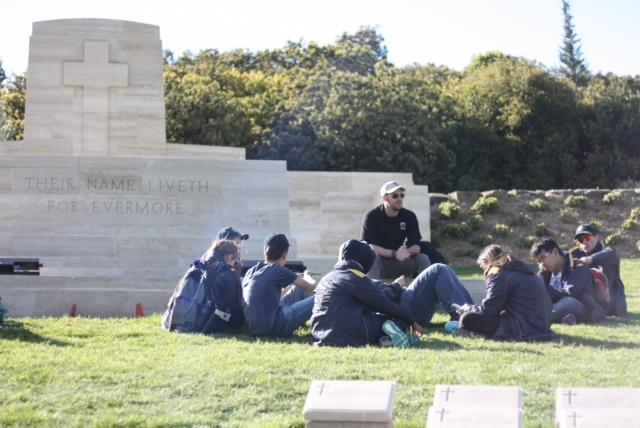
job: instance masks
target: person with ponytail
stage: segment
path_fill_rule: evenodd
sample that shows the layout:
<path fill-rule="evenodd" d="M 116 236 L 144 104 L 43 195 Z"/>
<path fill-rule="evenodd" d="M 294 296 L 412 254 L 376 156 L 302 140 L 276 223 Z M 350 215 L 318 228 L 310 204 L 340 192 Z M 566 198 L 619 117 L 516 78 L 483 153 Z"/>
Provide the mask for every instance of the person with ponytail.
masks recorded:
<path fill-rule="evenodd" d="M 555 336 L 550 329 L 551 321 L 551 301 L 540 278 L 523 262 L 514 258 L 510 252 L 497 245 L 489 245 L 480 253 L 477 262 L 483 271 L 486 288 L 486 296 L 479 305 L 464 305 L 457 310 L 461 314 L 459 334 L 463 336 L 472 333 L 499 340 L 530 341 L 543 341 L 552 340 Z"/>

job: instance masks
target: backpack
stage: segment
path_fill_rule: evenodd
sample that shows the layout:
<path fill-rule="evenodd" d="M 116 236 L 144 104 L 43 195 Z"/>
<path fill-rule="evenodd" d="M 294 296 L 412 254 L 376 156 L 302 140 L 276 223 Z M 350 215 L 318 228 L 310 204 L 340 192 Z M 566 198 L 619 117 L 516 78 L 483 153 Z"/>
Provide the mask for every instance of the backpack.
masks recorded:
<path fill-rule="evenodd" d="M 595 299 L 597 303 L 606 308 L 608 307 L 610 300 L 608 282 L 608 280 L 601 269 L 595 268 L 590 268 L 590 271 L 594 280 L 595 287 L 594 290 Z"/>
<path fill-rule="evenodd" d="M 202 329 L 201 313 L 204 306 L 206 293 L 204 279 L 205 268 L 203 263 L 198 260 L 195 260 L 185 274 L 179 281 L 168 303 L 162 318 L 161 324 L 164 329 L 168 331 L 191 332 L 198 332 Z"/>

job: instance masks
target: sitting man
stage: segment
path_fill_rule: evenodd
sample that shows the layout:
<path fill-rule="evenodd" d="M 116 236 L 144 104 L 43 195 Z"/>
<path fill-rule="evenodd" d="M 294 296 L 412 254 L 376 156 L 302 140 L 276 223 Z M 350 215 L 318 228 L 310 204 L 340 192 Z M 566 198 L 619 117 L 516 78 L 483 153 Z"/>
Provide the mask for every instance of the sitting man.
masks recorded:
<path fill-rule="evenodd" d="M 403 200 L 406 193 L 405 188 L 395 181 L 390 181 L 381 186 L 380 193 L 383 203 L 367 212 L 363 220 L 361 240 L 370 243 L 377 257 L 368 275 L 373 279 L 386 278 L 393 278 L 403 275 L 415 277 L 431 264 L 428 256 L 420 252 L 420 244 L 421 236 L 416 215 L 410 210 L 403 208 Z"/>
<path fill-rule="evenodd" d="M 608 281 L 609 297 L 610 300 L 608 308 L 606 308 L 606 314 L 624 318 L 627 316 L 627 306 L 624 286 L 620 277 L 620 257 L 614 249 L 610 248 L 605 248 L 602 243 L 599 233 L 596 227 L 590 224 L 583 224 L 578 227 L 575 233 L 575 239 L 578 243 L 577 247 L 570 250 L 576 264 L 584 264 L 585 266 L 602 269 Z"/>
<path fill-rule="evenodd" d="M 391 338 L 394 346 L 405 347 L 411 344 L 411 336 L 403 332 L 407 327 L 420 333 L 430 321 L 438 303 L 449 313 L 452 309 L 452 304 L 462 305 L 473 303 L 472 298 L 448 265 L 436 264 L 427 267 L 405 290 L 402 277 L 389 285 L 369 278 L 366 273 L 373 266 L 376 256 L 374 252 L 366 242 L 351 240 L 342 244 L 339 250 L 338 262 L 331 271 L 321 279 L 317 287 L 311 322 L 313 335 L 318 345 L 342 346 L 364 346 L 368 344 L 376 344 L 387 335 Z"/>
<path fill-rule="evenodd" d="M 567 324 L 575 324 L 579 322 L 589 322 L 594 323 L 602 320 L 605 316 L 604 309 L 595 301 L 595 283 L 589 268 L 582 266 L 573 266 L 571 255 L 560 250 L 558 245 L 553 239 L 547 238 L 535 243 L 531 249 L 531 255 L 540 268 L 539 275 L 543 281 L 551 298 L 552 304 L 552 322 L 561 322 Z"/>
<path fill-rule="evenodd" d="M 284 234 L 275 234 L 269 236 L 265 239 L 264 246 L 265 261 L 257 264 L 248 270 L 242 283 L 243 289 L 244 310 L 245 322 L 251 333 L 256 336 L 275 336 L 286 337 L 290 336 L 310 318 L 313 305 L 313 293 L 316 283 L 314 279 L 306 272 L 300 276 L 292 271 L 285 267 L 287 260 L 290 243 Z"/>
<path fill-rule="evenodd" d="M 226 227 L 218 231 L 215 240 L 230 240 L 234 242 L 238 248 L 238 256 L 234 265 L 233 270 L 239 274 L 241 274 L 243 267 L 241 260 L 243 241 L 250 239 L 248 234 L 242 234 L 233 228 L 231 227 Z"/>

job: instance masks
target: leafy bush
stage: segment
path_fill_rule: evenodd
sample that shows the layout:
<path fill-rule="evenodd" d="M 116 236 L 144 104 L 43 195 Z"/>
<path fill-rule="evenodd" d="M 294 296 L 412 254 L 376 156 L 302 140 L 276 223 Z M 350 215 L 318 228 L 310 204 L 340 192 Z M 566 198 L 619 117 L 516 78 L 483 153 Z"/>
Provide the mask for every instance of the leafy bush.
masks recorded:
<path fill-rule="evenodd" d="M 625 238 L 619 231 L 608 236 L 604 239 L 604 242 L 606 246 L 612 246 L 622 242 L 626 239 Z"/>
<path fill-rule="evenodd" d="M 529 235 L 527 236 L 521 237 L 516 240 L 515 245 L 520 248 L 526 249 L 530 249 L 535 242 L 537 241 L 537 237 L 535 236 Z"/>
<path fill-rule="evenodd" d="M 572 208 L 564 207 L 566 208 L 561 208 L 559 215 L 559 219 L 564 222 L 567 223 L 573 223 L 576 221 L 577 217 L 577 212 Z"/>
<path fill-rule="evenodd" d="M 601 232 L 604 230 L 604 226 L 603 223 L 597 220 L 593 219 L 594 220 L 590 220 L 588 223 L 594 226 L 597 230 Z"/>
<path fill-rule="evenodd" d="M 447 236 L 454 238 L 463 239 L 468 237 L 471 232 L 471 228 L 466 222 L 462 222 L 458 224 L 448 224 L 442 229 L 442 233 Z"/>
<path fill-rule="evenodd" d="M 532 219 L 530 216 L 525 213 L 521 212 L 520 213 L 510 220 L 509 224 L 512 226 L 525 226 L 531 223 Z"/>
<path fill-rule="evenodd" d="M 549 211 L 550 209 L 548 202 L 543 199 L 537 198 L 528 202 L 527 207 L 532 211 Z"/>
<path fill-rule="evenodd" d="M 467 220 L 467 222 L 472 230 L 477 230 L 482 226 L 484 222 L 484 218 L 480 214 L 476 214 L 472 216 Z"/>
<path fill-rule="evenodd" d="M 535 225 L 534 230 L 534 235 L 538 237 L 550 237 L 552 234 L 550 230 L 545 226 L 545 223 L 539 223 Z"/>
<path fill-rule="evenodd" d="M 439 204 L 440 214 L 441 218 L 448 219 L 450 220 L 455 218 L 459 215 L 460 211 L 460 206 L 453 202 L 446 201 Z"/>
<path fill-rule="evenodd" d="M 611 191 L 603 196 L 602 200 L 603 204 L 607 205 L 611 205 L 620 200 L 624 197 L 623 196 L 620 192 L 616 191 Z"/>
<path fill-rule="evenodd" d="M 470 241 L 471 244 L 481 247 L 484 247 L 491 244 L 494 240 L 492 235 L 478 235 L 480 236 L 473 237 Z"/>
<path fill-rule="evenodd" d="M 518 195 L 518 191 L 516 189 L 512 189 L 508 191 L 507 194 L 508 195 L 512 197 L 516 197 Z"/>
<path fill-rule="evenodd" d="M 631 219 L 627 219 L 622 223 L 621 228 L 622 230 L 627 231 L 633 230 L 637 227 L 638 223 L 635 220 Z"/>
<path fill-rule="evenodd" d="M 584 207 L 586 204 L 587 200 L 585 196 L 581 196 L 571 195 L 564 199 L 563 205 L 567 207 L 578 208 Z"/>
<path fill-rule="evenodd" d="M 503 224 L 496 224 L 493 228 L 493 235 L 496 237 L 506 237 L 510 235 L 512 231 L 507 225 Z"/>
<path fill-rule="evenodd" d="M 629 219 L 636 220 L 640 220 L 640 207 L 636 207 L 631 210 L 629 217 Z"/>
<path fill-rule="evenodd" d="M 482 196 L 471 206 L 471 210 L 475 213 L 482 214 L 498 211 L 500 207 L 497 197 L 486 197 Z"/>

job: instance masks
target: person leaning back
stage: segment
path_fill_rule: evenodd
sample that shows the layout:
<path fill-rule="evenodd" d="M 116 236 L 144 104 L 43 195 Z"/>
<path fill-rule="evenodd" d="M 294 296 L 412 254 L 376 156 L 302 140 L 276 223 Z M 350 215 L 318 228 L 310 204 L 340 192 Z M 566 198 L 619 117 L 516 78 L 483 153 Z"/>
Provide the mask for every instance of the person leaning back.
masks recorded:
<path fill-rule="evenodd" d="M 383 203 L 367 212 L 363 220 L 361 239 L 371 245 L 376 255 L 376 259 L 369 273 L 369 277 L 376 279 L 381 278 L 394 278 L 401 275 L 416 276 L 431 264 L 428 255 L 420 253 L 420 241 L 422 237 L 420 233 L 417 217 L 413 212 L 403 207 L 403 201 L 407 190 L 396 181 L 388 181 L 381 187 L 380 194 Z"/>

